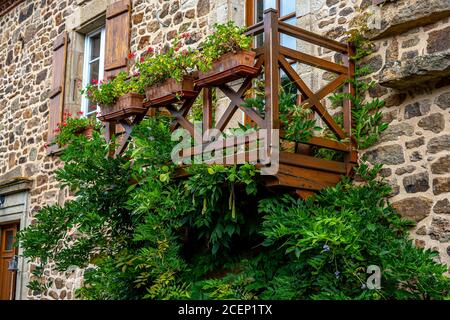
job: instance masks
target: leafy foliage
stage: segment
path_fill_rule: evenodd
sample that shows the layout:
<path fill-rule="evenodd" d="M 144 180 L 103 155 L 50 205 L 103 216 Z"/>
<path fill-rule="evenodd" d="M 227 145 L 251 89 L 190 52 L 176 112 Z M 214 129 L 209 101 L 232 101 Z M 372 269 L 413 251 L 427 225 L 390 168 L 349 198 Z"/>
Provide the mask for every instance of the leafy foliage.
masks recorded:
<path fill-rule="evenodd" d="M 313 117 L 312 110 L 308 109 L 305 105 L 297 104 L 296 101 L 297 95 L 294 93 L 287 90 L 281 89 L 279 96 L 279 116 L 281 124 L 285 134 L 285 139 L 287 140 L 299 142 L 306 142 L 310 140 L 313 135 L 314 131 L 320 131 L 321 129 L 316 123 L 316 121 Z M 245 99 L 245 100 L 242 106 L 248 108 L 252 108 L 257 111 L 263 116 L 265 113 L 265 92 L 260 92 L 254 97 Z"/>
<path fill-rule="evenodd" d="M 112 147 L 97 132 L 92 139 L 74 135 L 62 156 L 65 166 L 57 172 L 57 179 L 77 196 L 62 206 L 54 205 L 44 208 L 35 215 L 36 222 L 20 233 L 19 238 L 25 256 L 39 262 L 29 286 L 34 290 L 44 290 L 49 284 L 42 273 L 46 264 L 54 262 L 59 270 L 65 270 L 71 266 L 87 267 L 83 287 L 76 292 L 81 299 L 440 299 L 449 294 L 450 280 L 443 275 L 447 267 L 433 261 L 436 253 L 414 247 L 408 237 L 409 222 L 403 221 L 385 199 L 391 188 L 375 178 L 381 166 L 370 169 L 364 163 L 357 172 L 367 182 L 356 186 L 346 179 L 305 202 L 288 196 L 274 198 L 258 186 L 257 169 L 249 164 L 237 166 L 195 165 L 187 169 L 185 179 L 178 179 L 179 168 L 169 164 L 171 142 L 168 118 L 158 117 L 146 120 L 134 130 L 132 143 L 126 157 L 108 157 Z M 365 286 L 369 264 L 381 267 L 381 289 L 370 290 Z"/>
<path fill-rule="evenodd" d="M 212 63 L 223 55 L 232 52 L 236 53 L 236 52 L 250 49 L 252 41 L 252 38 L 244 34 L 245 28 L 236 26 L 234 21 L 230 21 L 225 24 L 214 24 L 214 32 L 210 35 L 206 37 L 205 41 L 201 44 L 202 51 L 198 53 L 197 66 L 200 71 L 207 71 L 212 67 Z"/>
<path fill-rule="evenodd" d="M 132 76 L 129 80 L 127 73 L 122 71 L 117 76 L 112 79 L 106 81 L 102 81 L 99 83 L 97 79 L 92 80 L 92 83 L 87 85 L 86 87 L 81 90 L 81 94 L 85 95 L 89 100 L 92 103 L 104 106 L 106 106 L 114 104 L 118 98 L 128 93 L 142 93 L 142 90 L 139 84 L 138 78 Z"/>
<path fill-rule="evenodd" d="M 102 127 L 101 123 L 97 121 L 97 119 L 93 117 L 82 117 L 83 112 L 78 112 L 78 118 L 72 117 L 72 114 L 65 112 L 63 116 L 63 122 L 57 124 L 57 128 L 55 130 L 56 136 L 52 144 L 57 144 L 60 148 L 64 146 L 70 142 L 73 136 L 79 135 L 83 133 L 86 129 L 91 129 L 95 131 L 100 131 Z"/>
<path fill-rule="evenodd" d="M 186 46 L 186 40 L 190 38 L 190 33 L 184 33 L 176 36 L 173 40 L 170 47 L 166 47 L 157 51 L 155 51 L 151 46 L 136 63 L 137 76 L 139 80 L 138 82 L 142 90 L 149 87 L 162 83 L 171 78 L 180 82 L 184 76 L 189 75 L 196 65 L 196 53 L 190 48 Z M 181 50 L 184 46 L 185 48 Z"/>
<path fill-rule="evenodd" d="M 380 134 L 388 128 L 388 124 L 382 122 L 382 114 L 380 110 L 384 105 L 384 101 L 377 98 L 367 101 L 365 95 L 368 89 L 376 85 L 374 81 L 361 80 L 360 77 L 361 77 L 368 73 L 368 68 L 364 67 L 356 69 L 355 78 L 347 81 L 353 85 L 355 89 L 355 95 L 348 93 L 337 93 L 330 97 L 330 99 L 334 106 L 341 106 L 344 100 L 350 100 L 352 103 L 352 119 L 354 124 L 352 128 L 352 134 L 357 142 L 358 149 L 365 149 L 373 145 L 378 141 Z M 342 123 L 342 117 L 337 121 Z"/>

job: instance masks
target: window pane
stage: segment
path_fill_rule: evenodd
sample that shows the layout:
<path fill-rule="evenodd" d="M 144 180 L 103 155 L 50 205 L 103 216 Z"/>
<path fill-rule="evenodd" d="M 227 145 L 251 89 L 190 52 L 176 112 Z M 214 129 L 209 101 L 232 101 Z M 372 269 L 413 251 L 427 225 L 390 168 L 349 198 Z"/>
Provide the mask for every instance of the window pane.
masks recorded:
<path fill-rule="evenodd" d="M 256 22 L 259 22 L 263 20 L 264 5 L 264 1 L 262 0 L 257 0 L 256 3 Z"/>
<path fill-rule="evenodd" d="M 99 76 L 99 62 L 98 60 L 89 64 L 89 81 L 91 84 L 93 80 L 97 80 L 98 82 Z"/>
<path fill-rule="evenodd" d="M 100 55 L 101 38 L 101 34 L 99 33 L 91 37 L 91 56 L 90 54 L 91 60 L 93 60 L 99 57 Z"/>
<path fill-rule="evenodd" d="M 291 49 L 296 49 L 296 38 L 283 34 L 281 36 L 281 43 L 282 45 Z M 292 18 L 288 20 L 287 19 L 286 23 L 294 25 L 296 24 L 296 18 Z"/>
<path fill-rule="evenodd" d="M 14 234 L 13 230 L 9 230 L 7 231 L 6 232 L 5 250 L 6 251 L 11 251 L 13 248 L 14 238 Z"/>
<path fill-rule="evenodd" d="M 275 9 L 277 8 L 276 1 L 277 0 L 264 0 L 264 10 L 269 8 L 273 8 Z"/>
<path fill-rule="evenodd" d="M 281 2 L 280 15 L 283 16 L 287 15 L 291 13 L 296 12 L 296 1 L 292 0 L 281 0 Z"/>
<path fill-rule="evenodd" d="M 91 115 L 89 114 L 93 114 L 97 112 L 97 105 L 94 105 L 96 104 L 90 101 L 88 101 L 88 107 L 86 116 Z"/>

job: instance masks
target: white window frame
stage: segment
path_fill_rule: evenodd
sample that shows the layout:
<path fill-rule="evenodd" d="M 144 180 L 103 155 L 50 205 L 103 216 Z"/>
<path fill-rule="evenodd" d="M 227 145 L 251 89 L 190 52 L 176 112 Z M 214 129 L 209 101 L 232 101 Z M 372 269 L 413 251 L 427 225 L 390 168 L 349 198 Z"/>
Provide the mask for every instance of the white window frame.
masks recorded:
<path fill-rule="evenodd" d="M 99 62 L 99 79 L 97 79 L 99 82 L 103 80 L 104 74 L 105 43 L 105 27 L 103 26 L 89 33 L 85 37 L 85 44 L 83 70 L 83 89 L 89 84 L 90 75 L 90 71 L 89 64 L 98 60 Z M 95 59 L 91 59 L 91 51 L 92 37 L 97 35 L 100 34 L 100 53 L 99 57 Z M 97 110 L 88 114 L 89 104 L 89 100 L 83 95 L 81 103 L 81 110 L 84 116 L 86 117 L 100 111 L 99 106 L 97 106 Z"/>

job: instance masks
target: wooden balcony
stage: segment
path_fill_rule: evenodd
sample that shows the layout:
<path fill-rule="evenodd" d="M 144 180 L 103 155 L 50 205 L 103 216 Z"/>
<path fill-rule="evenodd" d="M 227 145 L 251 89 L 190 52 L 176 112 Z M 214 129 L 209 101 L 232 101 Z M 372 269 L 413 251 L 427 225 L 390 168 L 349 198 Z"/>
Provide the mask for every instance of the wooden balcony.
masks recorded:
<path fill-rule="evenodd" d="M 342 107 L 343 126 L 338 125 L 328 111 L 324 102 L 326 97 L 337 90 L 343 90 L 354 95 L 352 86 L 346 80 L 354 76 L 354 65 L 349 58 L 353 53 L 351 46 L 323 37 L 289 24 L 280 19 L 276 10 L 270 9 L 265 12 L 263 21 L 247 29 L 247 35 L 264 40 L 260 47 L 252 49 L 256 52 L 254 66 L 250 70 L 223 75 L 224 78 L 205 86 L 195 88 L 196 94 L 185 99 L 182 104 L 158 105 L 146 105 L 152 110 L 147 114 L 152 114 L 157 109 L 165 108 L 174 118 L 172 129 L 185 128 L 193 137 L 195 133 L 194 124 L 188 118 L 188 114 L 199 94 L 203 96 L 203 131 L 213 128 L 224 131 L 237 111 L 241 110 L 251 122 L 261 129 L 266 129 L 268 133 L 267 140 L 268 145 L 272 145 L 275 137 L 271 134 L 272 130 L 279 130 L 279 144 L 286 143 L 280 122 L 279 95 L 282 71 L 298 89 L 298 96 L 304 108 L 311 108 L 317 116 L 334 136 L 333 140 L 317 136 L 306 142 L 295 143 L 295 152 L 279 151 L 279 172 L 264 177 L 266 185 L 271 188 L 287 188 L 304 198 L 326 187 L 335 185 L 342 176 L 350 175 L 357 160 L 357 153 L 351 133 L 352 124 L 351 101 L 345 101 Z M 281 34 L 339 53 L 343 58 L 342 65 L 283 46 L 280 42 Z M 311 66 L 335 74 L 334 79 L 315 93 L 311 90 L 292 65 L 294 63 Z M 252 87 L 254 78 L 264 79 L 265 87 L 265 109 L 263 115 L 256 109 L 242 106 L 247 92 Z M 214 122 L 213 117 L 212 88 L 221 91 L 231 101 L 221 117 Z M 334 150 L 340 154 L 340 161 L 324 160 L 313 155 L 314 148 Z M 236 140 L 232 138 L 219 142 L 228 147 L 236 145 Z M 198 154 L 194 149 L 183 151 L 183 157 L 189 157 Z M 273 155 L 270 150 L 267 155 L 271 162 Z M 249 156 L 244 150 L 244 155 L 248 160 Z M 209 144 L 203 141 L 203 148 Z"/>

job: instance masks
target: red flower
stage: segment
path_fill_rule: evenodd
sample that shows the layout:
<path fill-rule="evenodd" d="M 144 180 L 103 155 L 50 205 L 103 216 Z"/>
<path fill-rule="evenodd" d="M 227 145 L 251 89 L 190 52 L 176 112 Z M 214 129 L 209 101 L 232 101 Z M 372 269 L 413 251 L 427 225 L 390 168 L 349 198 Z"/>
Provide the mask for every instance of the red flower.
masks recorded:
<path fill-rule="evenodd" d="M 186 50 L 183 50 L 182 54 L 184 55 L 182 56 L 187 56 L 189 54 L 189 50 L 185 49 Z"/>
<path fill-rule="evenodd" d="M 140 62 L 144 62 L 145 61 L 145 57 L 143 56 L 140 57 Z"/>
<path fill-rule="evenodd" d="M 136 53 L 134 52 L 130 52 L 128 55 L 128 59 L 130 59 L 130 60 L 134 58 L 136 55 Z"/>
<path fill-rule="evenodd" d="M 77 115 L 82 115 L 85 113 L 83 111 L 79 111 L 78 110 Z"/>
<path fill-rule="evenodd" d="M 98 85 L 98 80 L 96 79 L 92 79 L 92 84 L 94 85 Z"/>
<path fill-rule="evenodd" d="M 59 128 L 55 128 L 57 129 L 54 129 L 55 134 L 56 133 L 61 131 L 61 129 Z"/>
<path fill-rule="evenodd" d="M 181 37 L 186 39 L 190 37 L 190 33 L 186 32 L 182 34 Z"/>
<path fill-rule="evenodd" d="M 48 148 L 48 144 L 46 142 L 44 145 L 44 148 L 48 149 L 46 148 Z"/>
<path fill-rule="evenodd" d="M 153 47 L 149 47 L 146 52 L 148 53 L 146 54 L 152 54 L 154 51 Z"/>
<path fill-rule="evenodd" d="M 133 76 L 138 77 L 140 76 L 140 72 L 135 72 L 133 75 Z"/>
<path fill-rule="evenodd" d="M 68 126 L 67 125 L 67 123 L 65 122 L 61 125 L 64 127 Z"/>

